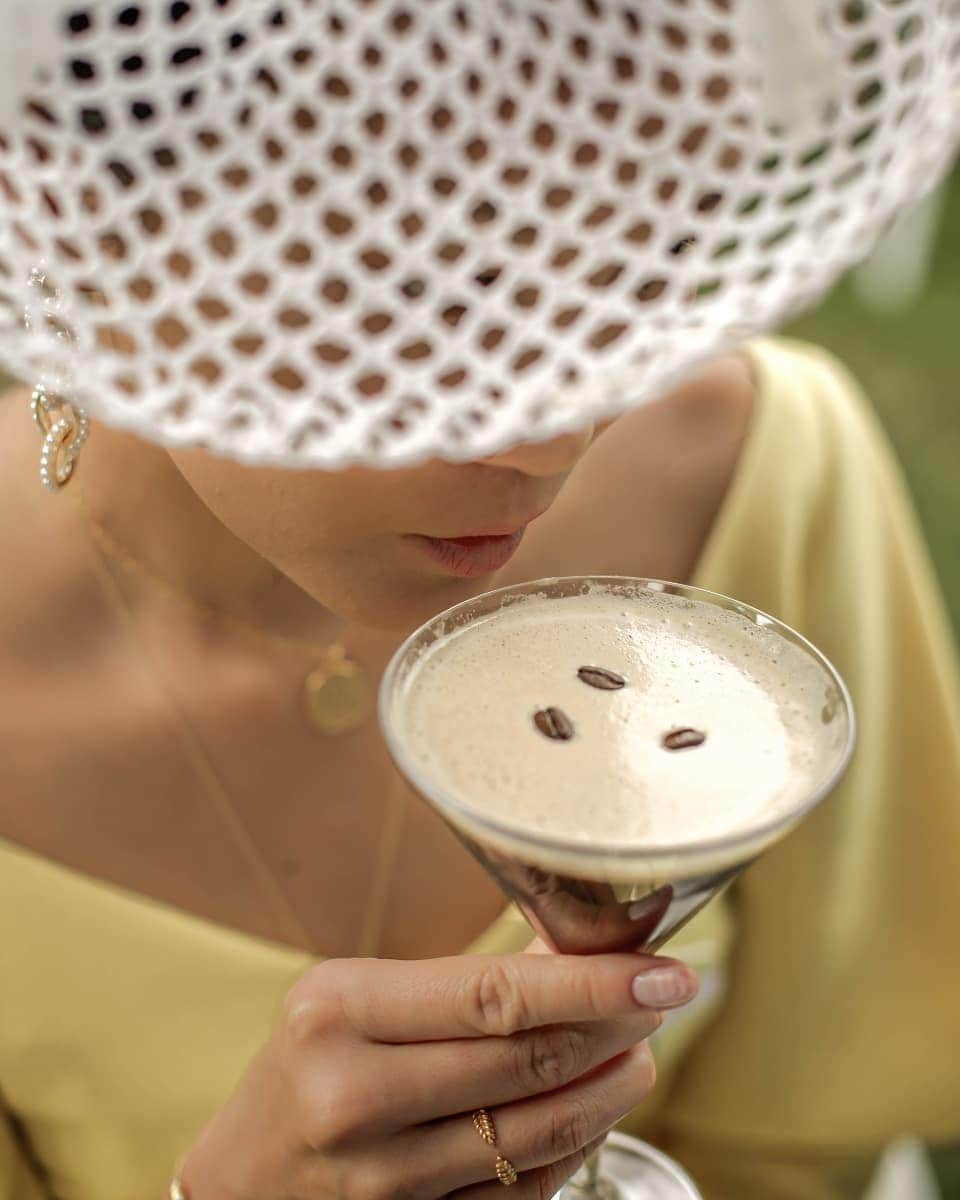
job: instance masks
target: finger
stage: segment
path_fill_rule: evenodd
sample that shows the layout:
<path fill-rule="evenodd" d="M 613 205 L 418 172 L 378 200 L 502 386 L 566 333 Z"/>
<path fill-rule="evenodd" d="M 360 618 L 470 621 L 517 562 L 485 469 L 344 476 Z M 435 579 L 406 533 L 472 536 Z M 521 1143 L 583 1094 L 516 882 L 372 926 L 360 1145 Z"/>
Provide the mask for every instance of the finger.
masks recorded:
<path fill-rule="evenodd" d="M 552 1197 L 573 1177 L 592 1153 L 599 1151 L 604 1141 L 602 1136 L 579 1151 L 561 1161 L 535 1171 L 527 1172 L 519 1176 L 516 1184 L 511 1187 L 510 1200 L 541 1200 L 545 1197 Z M 503 1184 L 498 1180 L 492 1183 L 462 1189 L 451 1194 L 459 1200 L 497 1200 L 502 1196 Z"/>
<path fill-rule="evenodd" d="M 311 1022 L 311 1004 L 322 1024 L 336 1018 L 367 1039 L 387 1043 L 405 1043 L 469 1037 L 507 1036 L 538 1026 L 581 1021 L 604 1020 L 635 1013 L 639 1006 L 669 1007 L 690 1000 L 696 992 L 696 978 L 688 968 L 675 960 L 645 955 L 613 954 L 584 956 L 519 954 L 400 962 L 385 960 L 345 960 L 322 963 L 298 984 L 288 1016 L 302 1029 Z"/>
<path fill-rule="evenodd" d="M 663 1023 L 660 1013 L 643 1009 L 631 1016 L 603 1022 L 585 1022 L 536 1028 L 507 1038 L 466 1039 L 388 1048 L 390 1055 L 385 1061 L 388 1076 L 406 1081 L 402 1095 L 389 1088 L 378 1105 L 382 1131 L 412 1126 L 446 1116 L 512 1102 L 561 1088 L 648 1038 Z"/>
<path fill-rule="evenodd" d="M 471 1114 L 462 1114 L 409 1132 L 394 1140 L 401 1162 L 407 1164 L 408 1177 L 402 1178 L 404 1190 L 419 1195 L 428 1178 L 439 1193 L 444 1193 L 488 1180 L 494 1175 L 497 1154 L 509 1159 L 519 1173 L 535 1170 L 569 1158 L 610 1129 L 649 1093 L 656 1077 L 651 1051 L 643 1044 L 629 1050 L 560 1091 L 489 1110 L 498 1136 L 495 1147 L 485 1143 L 473 1126 Z"/>

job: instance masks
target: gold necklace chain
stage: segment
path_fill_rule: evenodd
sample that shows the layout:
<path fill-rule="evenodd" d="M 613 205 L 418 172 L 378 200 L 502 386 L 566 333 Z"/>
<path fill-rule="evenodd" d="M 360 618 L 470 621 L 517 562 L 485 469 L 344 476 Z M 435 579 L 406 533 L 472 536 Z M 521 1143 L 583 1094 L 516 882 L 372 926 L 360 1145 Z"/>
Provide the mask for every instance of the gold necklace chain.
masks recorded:
<path fill-rule="evenodd" d="M 132 608 L 109 565 L 105 545 L 116 546 L 121 566 L 157 583 L 169 595 L 209 615 L 218 616 L 216 610 L 190 598 L 146 569 L 116 542 L 107 531 L 90 517 L 79 500 L 74 503 L 90 535 L 93 565 L 99 584 L 135 643 L 156 687 L 163 694 L 173 716 L 181 745 L 212 806 L 252 870 L 275 918 L 285 930 L 288 940 L 320 957 L 311 937 L 230 798 L 229 794 L 173 690 L 168 686 L 143 637 Z M 407 790 L 397 777 L 388 789 L 388 803 L 376 849 L 367 903 L 355 954 L 364 958 L 379 954 L 385 913 L 397 864 L 408 799 Z M 223 623 L 259 633 L 263 642 L 279 645 L 315 645 L 254 629 L 225 615 Z"/>

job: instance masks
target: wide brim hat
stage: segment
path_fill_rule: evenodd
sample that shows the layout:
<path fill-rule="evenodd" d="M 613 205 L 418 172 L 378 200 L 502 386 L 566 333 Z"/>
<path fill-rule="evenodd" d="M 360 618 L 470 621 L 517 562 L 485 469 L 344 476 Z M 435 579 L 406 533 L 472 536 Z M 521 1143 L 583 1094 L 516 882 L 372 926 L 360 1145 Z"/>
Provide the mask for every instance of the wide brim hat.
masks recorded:
<path fill-rule="evenodd" d="M 66 396 L 97 418 L 168 445 L 198 445 L 248 463 L 309 467 L 408 465 L 435 456 L 462 461 L 573 429 L 658 396 L 709 357 L 811 303 L 869 249 L 899 211 L 931 187 L 949 166 L 960 132 L 960 5 L 949 0 L 646 0 L 639 4 L 598 0 L 152 0 L 75 3 L 15 0 L 4 5 L 0 66 L 0 359 L 12 372 Z"/>

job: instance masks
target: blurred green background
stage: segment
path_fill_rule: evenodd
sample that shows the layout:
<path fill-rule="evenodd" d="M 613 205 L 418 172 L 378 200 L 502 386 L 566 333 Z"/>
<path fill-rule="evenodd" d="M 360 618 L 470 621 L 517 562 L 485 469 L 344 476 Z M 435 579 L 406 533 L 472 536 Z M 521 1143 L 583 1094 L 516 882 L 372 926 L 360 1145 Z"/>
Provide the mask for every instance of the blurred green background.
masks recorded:
<path fill-rule="evenodd" d="M 929 274 L 920 295 L 901 311 L 879 312 L 864 305 L 850 277 L 841 282 L 818 309 L 793 323 L 788 332 L 823 345 L 837 354 L 856 375 L 884 423 L 905 470 L 957 630 L 960 635 L 960 170 L 956 170 L 945 186 L 935 230 Z"/>

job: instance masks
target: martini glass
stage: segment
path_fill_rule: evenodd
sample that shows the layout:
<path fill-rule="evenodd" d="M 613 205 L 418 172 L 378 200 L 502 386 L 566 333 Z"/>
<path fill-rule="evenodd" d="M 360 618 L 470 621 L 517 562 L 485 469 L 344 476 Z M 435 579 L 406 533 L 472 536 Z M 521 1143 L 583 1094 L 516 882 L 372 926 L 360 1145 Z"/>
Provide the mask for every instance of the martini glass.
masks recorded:
<path fill-rule="evenodd" d="M 413 789 L 439 812 L 512 901 L 520 907 L 536 934 L 559 953 L 595 953 L 628 950 L 656 951 L 749 864 L 786 834 L 834 788 L 849 762 L 855 741 L 855 720 L 851 699 L 842 678 L 821 652 L 789 626 L 737 600 L 701 589 L 657 580 L 589 576 L 541 580 L 485 593 L 438 614 L 413 633 L 396 652 L 383 677 L 380 693 L 380 721 L 390 753 Z M 472 806 L 470 795 L 451 795 L 423 770 L 403 738 L 403 711 L 416 684 L 416 666 L 423 656 L 440 638 L 469 636 L 469 628 L 506 606 L 530 597 L 560 600 L 599 589 L 615 598 L 641 597 L 644 591 L 665 593 L 736 613 L 739 617 L 800 650 L 816 671 L 821 687 L 806 690 L 818 728 L 817 769 L 797 803 L 731 835 L 667 845 L 608 844 L 551 836 Z M 676 1165 L 640 1141 L 615 1133 L 604 1148 L 559 1194 L 567 1200 L 697 1200 L 697 1189 Z M 462 721 L 463 737 L 471 737 L 471 721 Z M 694 621 L 698 606 L 689 606 Z"/>

